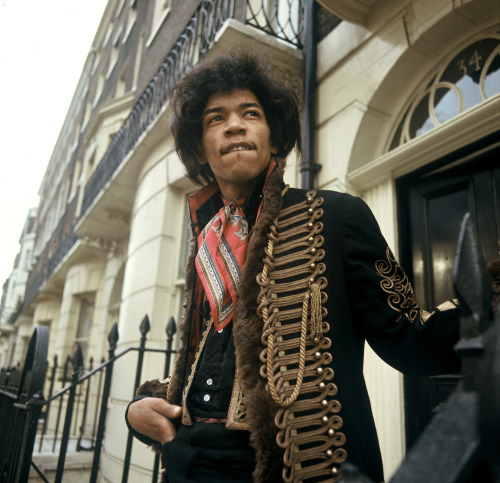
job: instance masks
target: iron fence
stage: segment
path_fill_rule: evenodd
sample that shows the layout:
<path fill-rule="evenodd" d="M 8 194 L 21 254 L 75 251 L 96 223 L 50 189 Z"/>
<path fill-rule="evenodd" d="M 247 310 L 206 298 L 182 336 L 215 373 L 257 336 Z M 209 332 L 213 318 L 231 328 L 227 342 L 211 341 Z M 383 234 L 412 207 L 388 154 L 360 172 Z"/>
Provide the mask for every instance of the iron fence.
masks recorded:
<path fill-rule="evenodd" d="M 24 367 L 22 371 L 1 371 L 0 380 L 0 482 L 24 482 L 28 480 L 31 459 L 38 421 L 42 409 L 43 399 L 42 392 L 44 383 L 49 335 L 47 327 L 36 327 L 30 342 Z"/>
<path fill-rule="evenodd" d="M 141 335 L 139 347 L 128 348 L 115 356 L 115 351 L 118 339 L 117 325 L 115 323 L 108 335 L 109 347 L 107 360 L 93 369 L 93 361 L 89 360 L 86 373 L 79 345 L 61 367 L 55 357 L 50 368 L 47 363 L 48 331 L 47 327 L 37 327 L 31 339 L 24 369 L 12 368 L 0 371 L 0 482 L 18 483 L 28 481 L 31 466 L 43 481 L 48 482 L 47 475 L 32 459 L 33 450 L 37 450 L 39 454 L 57 454 L 57 465 L 53 482 L 60 483 L 64 475 L 66 457 L 68 452 L 93 452 L 92 466 L 89 472 L 89 482 L 96 482 L 98 477 L 101 451 L 105 434 L 107 409 L 115 361 L 133 352 L 138 352 L 134 390 L 140 383 L 145 352 L 165 354 L 164 375 L 169 374 L 176 323 L 172 316 L 169 320 L 166 329 L 166 349 L 146 348 L 147 335 L 150 330 L 149 318 L 145 316 L 139 327 Z M 132 450 L 132 435 L 129 434 L 124 457 L 123 481 L 127 482 Z M 152 474 L 152 482 L 158 481 L 159 461 L 156 457 Z"/>

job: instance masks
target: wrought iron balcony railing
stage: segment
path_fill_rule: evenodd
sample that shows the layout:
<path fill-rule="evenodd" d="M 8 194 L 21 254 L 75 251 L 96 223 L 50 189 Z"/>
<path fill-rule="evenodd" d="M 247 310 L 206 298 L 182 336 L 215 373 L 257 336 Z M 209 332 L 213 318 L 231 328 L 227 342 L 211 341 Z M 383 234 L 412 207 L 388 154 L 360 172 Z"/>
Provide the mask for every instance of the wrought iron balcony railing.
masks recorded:
<path fill-rule="evenodd" d="M 245 0 L 245 23 L 265 32 L 279 39 L 287 42 L 302 49 L 303 20 L 304 19 L 302 0 Z"/>
<path fill-rule="evenodd" d="M 203 0 L 166 57 L 155 75 L 137 101 L 128 117 L 114 137 L 103 157 L 85 186 L 80 214 L 80 219 L 85 216 L 92 204 L 103 191 L 127 156 L 131 152 L 141 136 L 157 118 L 167 101 L 170 90 L 184 72 L 197 63 L 200 58 L 212 48 L 218 33 L 226 20 L 235 18 L 238 4 L 236 0 Z M 245 0 L 242 19 L 245 23 L 263 31 L 297 48 L 302 48 L 303 12 L 301 0 Z M 75 236 L 72 226 L 69 232 L 58 233 L 58 245 L 56 252 L 47 257 L 34 269 L 29 278 L 24 302 L 17 315 L 21 314 L 36 296 L 42 286 L 53 274 L 58 265 L 80 237 Z"/>

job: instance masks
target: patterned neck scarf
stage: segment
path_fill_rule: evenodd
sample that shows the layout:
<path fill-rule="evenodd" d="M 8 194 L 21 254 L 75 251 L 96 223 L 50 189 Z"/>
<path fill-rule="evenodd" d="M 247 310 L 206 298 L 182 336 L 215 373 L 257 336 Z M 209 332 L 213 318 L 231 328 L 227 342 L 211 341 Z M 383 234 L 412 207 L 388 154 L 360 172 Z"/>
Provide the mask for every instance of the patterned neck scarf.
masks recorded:
<path fill-rule="evenodd" d="M 221 331 L 232 319 L 235 310 L 236 296 L 245 259 L 248 242 L 248 223 L 243 210 L 246 200 L 242 198 L 228 203 L 208 222 L 203 230 L 198 233 L 197 239 L 199 248 L 195 260 L 196 269 L 209 302 L 216 330 Z M 218 187 L 215 182 L 190 196 L 190 204 L 192 221 L 197 225 L 196 208 L 201 203 L 217 192 Z M 277 162 L 272 158 L 265 176 L 262 192 L 264 192 L 269 176 L 277 166 Z M 258 220 L 262 204 L 262 200 L 258 208 L 255 222 Z"/>
<path fill-rule="evenodd" d="M 246 199 L 242 198 L 228 203 L 214 216 L 198 236 L 198 243 L 199 249 L 195 261 L 196 268 L 210 305 L 215 328 L 220 332 L 231 320 L 234 313 L 236 301 L 236 295 L 246 254 L 248 233 L 248 223 L 242 208 Z"/>

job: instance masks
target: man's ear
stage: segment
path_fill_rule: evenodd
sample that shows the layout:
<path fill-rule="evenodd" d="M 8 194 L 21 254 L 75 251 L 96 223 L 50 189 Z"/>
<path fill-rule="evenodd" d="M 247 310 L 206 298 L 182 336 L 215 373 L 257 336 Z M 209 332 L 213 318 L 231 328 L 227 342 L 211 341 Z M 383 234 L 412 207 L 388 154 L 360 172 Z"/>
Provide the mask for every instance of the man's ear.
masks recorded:
<path fill-rule="evenodd" d="M 198 161 L 200 165 L 204 165 L 207 164 L 207 160 L 205 155 L 204 150 L 202 146 L 201 145 L 198 149 Z"/>
<path fill-rule="evenodd" d="M 279 149 L 278 147 L 273 144 L 271 146 L 271 152 L 274 156 L 275 155 L 278 153 Z"/>

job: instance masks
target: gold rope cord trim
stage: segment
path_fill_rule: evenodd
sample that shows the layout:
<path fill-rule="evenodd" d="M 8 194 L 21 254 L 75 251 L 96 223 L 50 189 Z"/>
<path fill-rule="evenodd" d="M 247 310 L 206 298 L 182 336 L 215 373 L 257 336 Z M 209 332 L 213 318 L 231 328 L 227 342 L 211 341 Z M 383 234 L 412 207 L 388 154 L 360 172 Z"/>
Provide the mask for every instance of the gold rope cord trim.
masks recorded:
<path fill-rule="evenodd" d="M 325 306 L 327 281 L 323 276 L 326 270 L 324 263 L 322 210 L 323 198 L 317 198 L 315 191 L 309 191 L 305 201 L 282 210 L 270 228 L 262 272 L 257 278 L 260 288 L 257 313 L 263 320 L 262 342 L 265 348 L 260 353 L 261 368 L 260 373 L 267 382 L 267 387 L 273 400 L 279 407 L 274 421 L 278 429 L 277 443 L 284 451 L 284 462 L 283 478 L 285 482 L 303 481 L 313 477 L 318 481 L 337 481 L 340 477 L 339 465 L 347 459 L 347 453 L 343 448 L 345 437 L 341 430 L 340 403 L 334 399 L 338 389 L 332 381 L 335 373 L 329 365 L 333 362 L 330 352 L 331 340 L 323 335 L 330 330 Z"/>
<path fill-rule="evenodd" d="M 236 367 L 233 387 L 227 419 L 226 427 L 232 429 L 237 429 L 250 431 L 250 427 L 246 420 L 246 410 L 243 393 L 241 387 L 239 371 Z"/>

